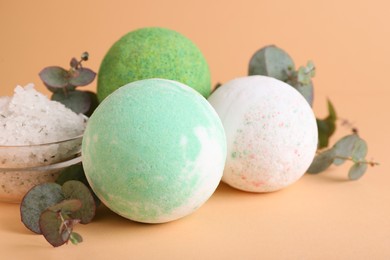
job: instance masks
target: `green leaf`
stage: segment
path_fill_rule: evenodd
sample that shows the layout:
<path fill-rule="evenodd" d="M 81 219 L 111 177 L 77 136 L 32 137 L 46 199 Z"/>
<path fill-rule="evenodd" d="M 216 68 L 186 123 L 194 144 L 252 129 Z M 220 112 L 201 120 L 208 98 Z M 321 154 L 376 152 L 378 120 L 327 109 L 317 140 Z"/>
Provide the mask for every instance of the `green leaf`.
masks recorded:
<path fill-rule="evenodd" d="M 83 52 L 81 55 L 81 60 L 86 61 L 89 59 L 89 53 L 87 52 Z"/>
<path fill-rule="evenodd" d="M 251 58 L 249 65 L 249 75 L 264 75 L 278 79 L 289 84 L 299 91 L 305 98 L 312 107 L 313 101 L 313 93 L 314 91 L 311 79 L 314 75 L 315 68 L 313 62 L 309 61 L 308 62 L 306 67 L 302 66 L 296 72 L 294 63 L 290 56 L 283 50 L 273 45 L 271 45 L 260 49 Z"/>
<path fill-rule="evenodd" d="M 313 62 L 312 61 L 308 61 L 306 67 L 302 66 L 298 69 L 297 76 L 297 81 L 303 85 L 307 85 L 310 84 L 312 77 L 314 77 L 315 73 L 315 67 Z"/>
<path fill-rule="evenodd" d="M 248 75 L 263 75 L 272 77 L 280 80 L 286 82 L 289 77 L 289 72 L 295 70 L 295 66 L 293 61 L 289 55 L 283 50 L 273 45 L 269 45 L 257 51 L 251 58 L 249 64 L 249 68 Z"/>
<path fill-rule="evenodd" d="M 360 139 L 356 134 L 353 134 L 345 136 L 338 141 L 334 144 L 333 149 L 335 151 L 335 155 L 341 157 L 349 157 L 351 156 L 355 146 L 355 143 Z"/>
<path fill-rule="evenodd" d="M 84 68 L 79 68 L 73 72 L 69 80 L 69 83 L 74 86 L 84 86 L 89 84 L 95 79 L 96 73 L 91 70 L 92 69 Z"/>
<path fill-rule="evenodd" d="M 332 121 L 333 121 L 333 122 L 337 120 L 337 115 L 333 105 L 331 101 L 328 98 L 327 103 L 328 107 L 328 111 L 329 115 L 328 114 L 327 120 Z"/>
<path fill-rule="evenodd" d="M 367 153 L 367 143 L 356 134 L 352 134 L 344 137 L 335 143 L 335 144 L 332 149 L 335 151 L 335 156 L 338 157 L 345 157 L 343 158 L 336 158 L 333 164 L 340 165 L 347 159 L 343 159 L 345 158 L 351 158 L 354 162 L 358 162 L 364 159 Z"/>
<path fill-rule="evenodd" d="M 62 192 L 61 186 L 55 183 L 43 183 L 35 186 L 27 192 L 22 201 L 20 207 L 21 215 L 21 219 L 25 226 L 32 231 L 41 235 L 41 231 L 39 225 L 39 219 L 41 214 L 49 207 L 58 203 L 64 199 Z"/>
<path fill-rule="evenodd" d="M 363 176 L 367 169 L 368 165 L 365 163 L 355 163 L 350 169 L 348 175 L 349 179 L 352 180 L 357 180 Z"/>
<path fill-rule="evenodd" d="M 59 102 L 63 104 L 68 108 L 75 112 L 76 113 L 83 113 L 83 114 L 89 111 L 91 106 L 91 96 L 87 92 L 83 91 L 74 90 L 66 93 L 62 92 L 57 92 L 52 95 L 51 99 Z"/>
<path fill-rule="evenodd" d="M 292 83 L 286 82 L 293 86 L 296 90 L 301 93 L 301 94 L 306 100 L 309 104 L 311 106 L 313 105 L 314 93 L 314 89 L 311 81 L 307 84 L 302 84 L 298 82 L 294 84 Z"/>
<path fill-rule="evenodd" d="M 68 214 L 74 212 L 78 210 L 82 207 L 82 204 L 80 200 L 76 199 L 67 199 L 69 200 L 64 200 L 54 205 L 49 207 L 48 210 L 50 210 L 54 212 L 58 212 L 60 211 L 65 214 Z"/>
<path fill-rule="evenodd" d="M 64 88 L 67 89 L 60 92 L 64 93 L 68 93 L 74 91 L 75 91 L 76 87 L 70 84 L 69 84 Z M 60 91 L 55 91 L 57 92 L 53 92 L 56 93 Z"/>
<path fill-rule="evenodd" d="M 97 96 L 97 94 L 93 92 L 89 91 L 85 91 L 90 97 L 91 102 L 90 107 L 88 111 L 84 113 L 87 117 L 90 117 L 96 108 L 98 107 L 99 103 Z"/>
<path fill-rule="evenodd" d="M 351 154 L 353 161 L 357 162 L 365 159 L 366 156 L 368 151 L 367 143 L 363 139 L 359 138 L 355 143 L 353 150 Z"/>
<path fill-rule="evenodd" d="M 77 68 L 78 64 L 79 64 L 76 58 L 72 58 L 70 62 L 70 64 L 71 68 L 75 68 L 73 69 Z"/>
<path fill-rule="evenodd" d="M 50 210 L 45 210 L 41 215 L 39 221 L 40 228 L 45 238 L 52 246 L 57 247 L 62 245 L 68 241 L 72 230 L 68 228 L 63 225 L 63 220 L 69 219 L 68 215 L 63 215 L 59 212 L 54 212 Z M 62 217 L 64 219 L 61 219 L 61 215 Z"/>
<path fill-rule="evenodd" d="M 325 170 L 333 163 L 334 157 L 334 153 L 332 149 L 331 149 L 323 152 L 322 152 L 316 156 L 315 157 L 312 163 L 306 173 L 315 174 L 319 173 Z"/>
<path fill-rule="evenodd" d="M 79 163 L 68 167 L 61 171 L 56 181 L 59 185 L 62 185 L 66 182 L 70 180 L 75 180 L 83 182 L 86 185 L 88 185 L 88 182 L 86 178 L 85 173 L 83 169 L 82 163 Z"/>
<path fill-rule="evenodd" d="M 318 149 L 322 149 L 323 148 L 328 147 L 330 138 L 334 133 L 336 129 L 336 125 L 337 115 L 333 105 L 329 99 L 328 102 L 328 116 L 324 119 L 317 119 L 318 134 L 319 138 Z"/>
<path fill-rule="evenodd" d="M 71 166 L 67 168 L 60 172 L 59 176 L 55 182 L 61 185 L 62 185 L 66 182 L 72 180 L 80 181 L 81 182 L 86 186 L 88 187 L 93 196 L 95 203 L 96 207 L 100 206 L 101 201 L 100 200 L 95 194 L 89 184 L 85 175 L 84 169 L 83 168 L 82 163 L 80 163 Z"/>
<path fill-rule="evenodd" d="M 333 162 L 334 165 L 339 166 L 343 164 L 346 160 L 347 159 L 335 158 Z"/>
<path fill-rule="evenodd" d="M 39 76 L 46 86 L 52 88 L 62 88 L 66 87 L 69 83 L 69 75 L 68 71 L 60 67 L 56 66 L 51 66 L 43 69 L 39 74 Z"/>
<path fill-rule="evenodd" d="M 82 242 L 83 240 L 81 235 L 75 232 L 72 232 L 70 236 L 70 240 L 72 244 L 76 245 Z"/>
<path fill-rule="evenodd" d="M 80 219 L 82 224 L 86 224 L 92 221 L 95 215 L 96 207 L 94 199 L 90 190 L 82 182 L 78 181 L 68 181 L 62 186 L 62 190 L 65 198 L 70 199 L 77 199 L 81 201 L 82 207 L 78 211 L 71 213 L 71 217 L 75 219 Z"/>
<path fill-rule="evenodd" d="M 329 140 L 330 138 L 333 134 L 335 130 L 336 126 L 333 122 L 326 120 L 317 119 L 318 136 L 319 140 L 318 145 L 318 149 L 320 149 L 325 148 L 329 146 Z"/>

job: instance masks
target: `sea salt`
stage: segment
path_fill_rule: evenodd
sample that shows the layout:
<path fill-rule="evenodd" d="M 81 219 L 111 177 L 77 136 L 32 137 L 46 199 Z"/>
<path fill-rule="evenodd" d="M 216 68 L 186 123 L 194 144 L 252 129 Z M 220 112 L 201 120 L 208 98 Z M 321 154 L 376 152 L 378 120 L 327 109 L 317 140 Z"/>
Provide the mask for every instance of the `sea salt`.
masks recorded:
<path fill-rule="evenodd" d="M 18 86 L 15 88 L 13 97 L 4 97 L 0 98 L 0 145 L 19 145 L 38 144 L 51 142 L 55 142 L 75 137 L 83 133 L 85 126 L 85 116 L 78 115 L 58 102 L 49 100 L 46 96 L 35 90 L 33 84 L 29 84 L 24 87 Z"/>
<path fill-rule="evenodd" d="M 49 100 L 46 96 L 35 90 L 33 84 L 29 84 L 25 87 L 17 86 L 12 97 L 0 97 L 0 201 L 20 202 L 26 192 L 35 185 L 45 182 L 54 182 L 65 164 L 70 165 L 79 162 L 81 150 L 82 137 L 86 124 L 86 117 L 80 114 L 78 115 L 58 102 Z"/>

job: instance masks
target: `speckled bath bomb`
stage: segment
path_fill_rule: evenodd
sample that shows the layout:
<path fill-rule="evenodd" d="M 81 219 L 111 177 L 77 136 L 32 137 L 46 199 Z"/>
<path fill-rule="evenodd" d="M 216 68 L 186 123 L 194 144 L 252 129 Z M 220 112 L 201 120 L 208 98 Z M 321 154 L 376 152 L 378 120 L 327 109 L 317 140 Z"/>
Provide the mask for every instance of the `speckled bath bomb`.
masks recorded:
<path fill-rule="evenodd" d="M 241 190 L 253 192 L 269 192 L 281 189 L 295 182 L 306 172 L 314 157 L 317 145 L 317 129 L 315 117 L 311 108 L 301 94 L 289 85 L 273 78 L 262 76 L 250 76 L 232 80 L 219 88 L 209 97 L 209 101 L 220 116 L 226 132 L 228 153 L 224 173 L 222 180 L 231 186 Z"/>
<path fill-rule="evenodd" d="M 153 27 L 139 29 L 126 34 L 113 45 L 108 52 L 102 62 L 98 73 L 97 94 L 100 101 L 118 88 L 131 82 L 143 79 L 154 78 L 160 78 L 173 80 L 181 82 L 193 88 L 207 98 L 210 94 L 211 88 L 210 73 L 208 65 L 202 53 L 193 42 L 181 34 L 175 31 L 163 28 Z"/>
<path fill-rule="evenodd" d="M 87 178 L 93 190 L 106 206 L 118 214 L 135 221 L 150 223 L 163 223 L 183 217 L 198 209 L 213 193 L 221 180 L 226 157 L 226 139 L 223 126 L 216 112 L 203 96 L 184 84 L 174 81 L 162 79 L 148 79 L 131 83 L 117 90 L 104 100 L 90 118 L 84 134 L 82 148 L 83 164 Z"/>

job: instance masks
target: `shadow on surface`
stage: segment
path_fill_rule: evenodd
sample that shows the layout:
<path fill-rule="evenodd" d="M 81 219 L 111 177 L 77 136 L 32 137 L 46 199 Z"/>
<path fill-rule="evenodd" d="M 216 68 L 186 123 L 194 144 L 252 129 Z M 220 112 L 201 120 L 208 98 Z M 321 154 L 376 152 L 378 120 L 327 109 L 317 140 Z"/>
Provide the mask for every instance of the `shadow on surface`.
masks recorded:
<path fill-rule="evenodd" d="M 238 197 L 236 196 L 255 197 L 255 196 L 262 197 L 271 196 L 276 193 L 279 193 L 284 190 L 282 190 L 271 192 L 258 192 L 260 193 L 254 192 L 249 192 L 240 190 L 232 187 L 225 183 L 221 181 L 213 196 L 221 196 L 226 197 L 233 196 Z"/>
<path fill-rule="evenodd" d="M 163 223 L 143 223 L 134 221 L 121 216 L 118 214 L 112 211 L 106 206 L 102 203 L 97 210 L 96 215 L 91 224 L 96 224 L 97 226 L 102 225 L 108 225 L 113 228 L 129 229 L 149 229 L 162 228 L 176 222 L 181 221 L 179 220 Z"/>
<path fill-rule="evenodd" d="M 7 211 L 7 214 L 2 214 L 2 215 L 0 219 L 1 225 L 1 229 L 12 233 L 29 234 L 34 235 L 36 234 L 26 228 L 21 220 L 20 213 L 20 205 L 15 203 L 8 203 L 2 202 L 1 205 L 3 211 Z"/>
<path fill-rule="evenodd" d="M 350 182 L 352 181 L 348 179 L 348 170 L 344 170 L 340 171 L 339 170 L 335 171 L 335 170 L 330 169 L 326 171 L 319 174 L 305 174 L 305 177 L 308 178 L 322 182 L 335 183 L 343 183 Z"/>

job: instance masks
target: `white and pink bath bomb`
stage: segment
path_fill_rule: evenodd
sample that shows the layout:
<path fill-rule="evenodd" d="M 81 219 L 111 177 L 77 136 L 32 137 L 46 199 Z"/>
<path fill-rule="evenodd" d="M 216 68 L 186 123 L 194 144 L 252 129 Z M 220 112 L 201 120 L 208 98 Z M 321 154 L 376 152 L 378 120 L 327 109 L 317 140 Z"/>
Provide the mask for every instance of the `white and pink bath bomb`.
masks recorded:
<path fill-rule="evenodd" d="M 315 116 L 310 106 L 301 94 L 288 84 L 273 78 L 264 76 L 249 76 L 232 80 L 221 86 L 210 96 L 208 100 L 217 112 L 221 119 L 225 130 L 227 141 L 227 158 L 222 180 L 231 186 L 238 189 L 251 192 L 269 192 L 281 189 L 295 182 L 302 177 L 310 165 L 315 155 L 318 139 L 318 134 Z"/>

